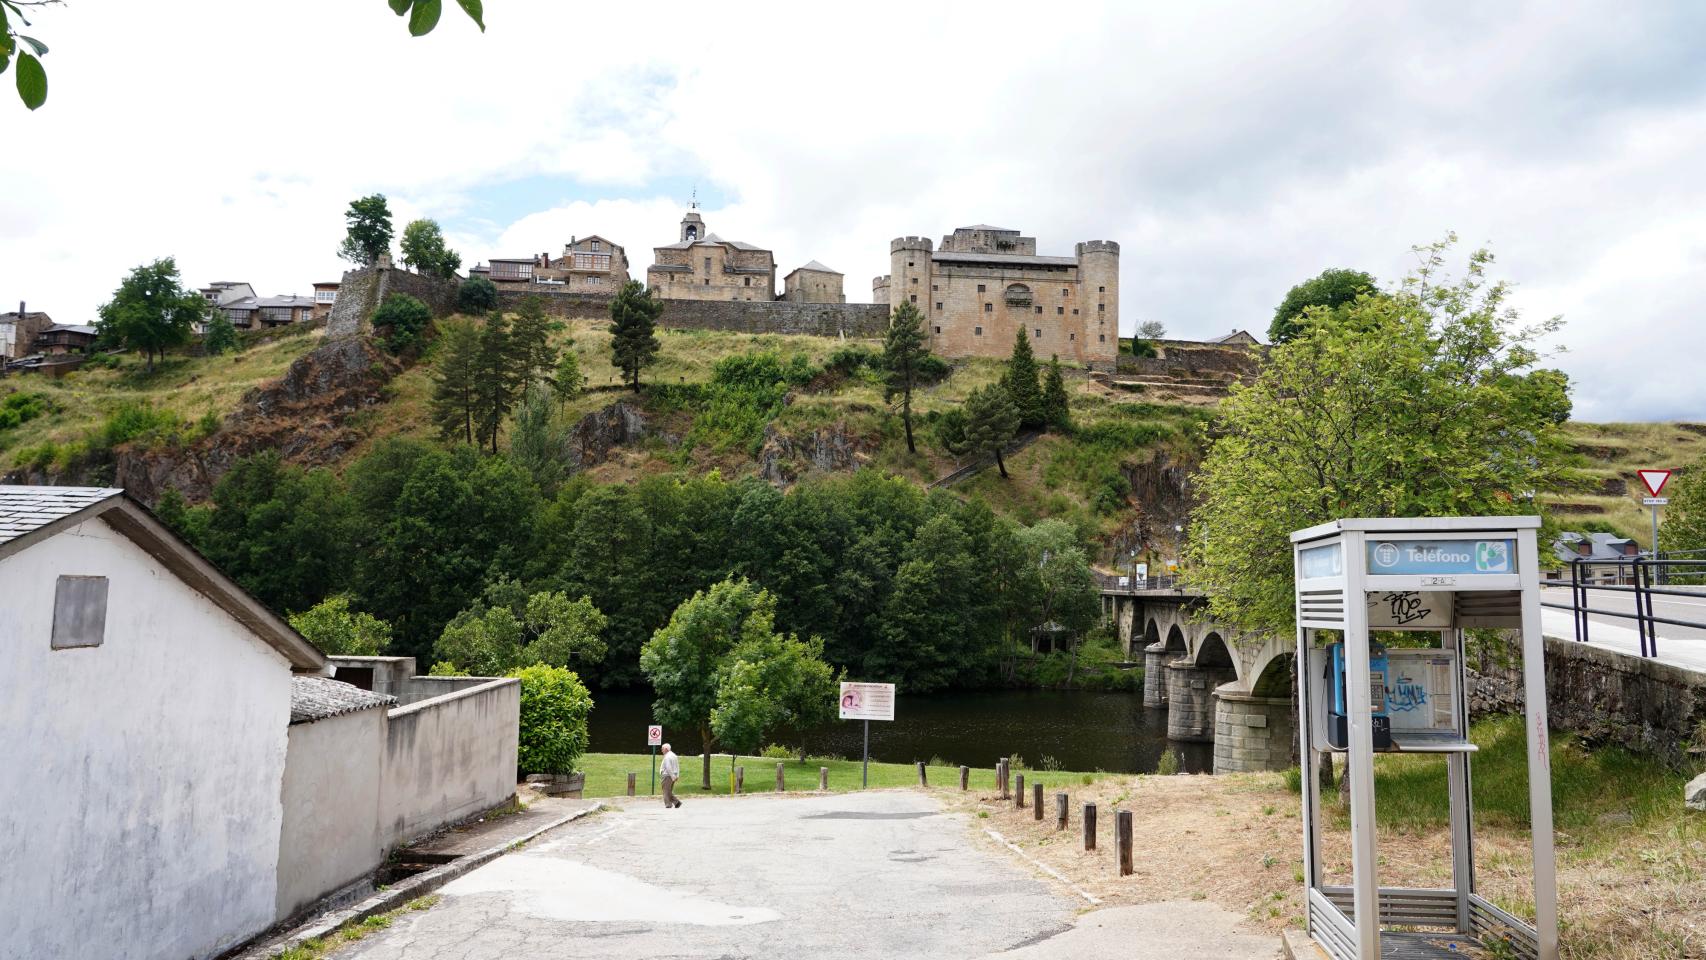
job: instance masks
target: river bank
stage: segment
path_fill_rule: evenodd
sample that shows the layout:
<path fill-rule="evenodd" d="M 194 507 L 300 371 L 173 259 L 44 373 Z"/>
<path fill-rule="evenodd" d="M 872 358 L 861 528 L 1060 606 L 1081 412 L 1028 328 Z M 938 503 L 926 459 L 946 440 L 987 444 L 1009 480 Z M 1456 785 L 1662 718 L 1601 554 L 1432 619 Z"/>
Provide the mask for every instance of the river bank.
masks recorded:
<path fill-rule="evenodd" d="M 748 756 L 733 760 L 733 765 L 745 768 L 744 793 L 774 793 L 776 764 L 783 762 L 786 792 L 816 791 L 821 767 L 829 769 L 829 791 L 836 794 L 861 789 L 862 773 L 860 760 L 810 758 L 805 762 Z M 584 794 L 586 798 L 625 797 L 627 773 L 636 773 L 636 794 L 646 797 L 653 788 L 652 755 L 591 753 L 583 756 L 579 767 L 586 775 Z M 873 762 L 869 765 L 869 788 L 916 787 L 918 780 L 916 764 Z M 1027 784 L 1039 782 L 1086 785 L 1118 775 L 1107 773 L 1032 770 L 1020 767 L 1013 772 L 1025 776 Z M 682 784 L 677 790 L 685 800 L 707 795 L 701 788 L 701 755 L 682 756 Z M 729 794 L 731 758 L 726 754 L 713 754 L 711 795 Z M 930 787 L 958 790 L 958 766 L 927 765 L 926 774 Z M 994 767 L 974 768 L 969 772 L 971 792 L 988 793 L 994 789 Z"/>

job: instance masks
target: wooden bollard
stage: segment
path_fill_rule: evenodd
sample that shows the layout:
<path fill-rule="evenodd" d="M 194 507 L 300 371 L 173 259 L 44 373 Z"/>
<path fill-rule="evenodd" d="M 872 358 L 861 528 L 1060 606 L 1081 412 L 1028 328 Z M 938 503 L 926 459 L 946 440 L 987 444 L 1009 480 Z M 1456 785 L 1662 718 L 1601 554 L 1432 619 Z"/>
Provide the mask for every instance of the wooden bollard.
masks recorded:
<path fill-rule="evenodd" d="M 1125 876 L 1133 873 L 1133 813 L 1129 810 L 1121 810 L 1116 815 L 1116 839 L 1118 852 L 1119 876 Z"/>
<path fill-rule="evenodd" d="M 927 779 L 927 767 L 925 762 L 917 762 L 916 765 L 918 777 L 918 785 L 922 787 L 928 786 Z"/>
<path fill-rule="evenodd" d="M 1093 852 L 1096 848 L 1097 822 L 1096 824 L 1097 808 L 1096 803 L 1084 803 L 1082 815 L 1084 838 L 1084 850 Z"/>
<path fill-rule="evenodd" d="M 820 767 L 819 776 L 819 792 L 828 792 L 828 785 L 829 769 L 826 767 Z"/>
<path fill-rule="evenodd" d="M 1019 809 L 1023 809 L 1025 805 L 1025 787 L 1024 776 L 1021 774 L 1015 774 L 1015 788 L 1014 795 L 1015 807 Z"/>
<path fill-rule="evenodd" d="M 737 766 L 735 774 L 735 793 L 739 794 L 743 792 L 744 786 L 744 766 Z"/>
<path fill-rule="evenodd" d="M 785 763 L 779 762 L 776 766 L 776 792 L 785 792 Z"/>
<path fill-rule="evenodd" d="M 1040 821 L 1043 819 L 1044 809 L 1044 786 L 1040 783 L 1033 784 L 1033 814 L 1035 820 Z"/>
<path fill-rule="evenodd" d="M 1068 807 L 1068 794 L 1064 792 L 1056 793 L 1057 819 L 1057 830 L 1063 830 L 1067 828 L 1069 818 Z"/>
<path fill-rule="evenodd" d="M 969 766 L 962 765 L 959 769 L 960 781 L 960 788 L 963 793 L 969 789 Z"/>
<path fill-rule="evenodd" d="M 1003 801 L 1009 797 L 1009 788 L 1010 772 L 1007 758 L 1001 758 L 997 765 L 997 782 L 1000 797 Z"/>
<path fill-rule="evenodd" d="M 632 797 L 636 795 L 636 782 L 637 774 L 630 771 L 627 775 L 627 796 Z"/>

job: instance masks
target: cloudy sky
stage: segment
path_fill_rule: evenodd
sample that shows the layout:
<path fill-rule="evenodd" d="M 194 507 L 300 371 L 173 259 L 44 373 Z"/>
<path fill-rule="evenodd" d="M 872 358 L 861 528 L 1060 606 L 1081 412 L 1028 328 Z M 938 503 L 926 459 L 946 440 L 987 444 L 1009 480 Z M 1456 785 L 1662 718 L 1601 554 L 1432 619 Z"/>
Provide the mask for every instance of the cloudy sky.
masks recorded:
<path fill-rule="evenodd" d="M 439 219 L 467 262 L 559 249 L 571 236 L 597 233 L 625 245 L 640 277 L 655 245 L 673 241 L 682 207 L 696 188 L 712 231 L 775 249 L 781 273 L 814 257 L 845 273 L 849 300 L 868 300 L 891 238 L 988 221 L 1036 235 L 1042 253 L 1068 253 L 1078 239 L 1114 239 L 1122 245 L 1122 326 L 1158 319 L 1177 337 L 1264 329 L 1289 286 L 1330 266 L 1357 267 L 1393 282 L 1411 267 L 1410 247 L 1457 231 L 1464 247 L 1490 246 L 1528 317 L 1565 316 L 1556 363 L 1573 376 L 1578 417 L 1595 420 L 1706 418 L 1701 315 L 1706 291 L 1706 4 L 1657 4 L 982 4 L 962 19 L 945 4 L 773 5 L 574 4 L 540 0 L 489 0 L 484 36 L 451 5 L 435 34 L 414 40 L 380 0 L 175 0 L 167 5 L 79 0 L 38 13 L 33 34 L 48 45 L 49 103 L 31 115 L 5 89 L 0 111 L 0 305 L 25 300 L 63 322 L 87 321 L 130 266 L 175 255 L 189 283 L 246 278 L 263 294 L 308 293 L 311 282 L 338 277 L 343 208 L 356 195 L 385 192 L 399 225 L 417 215 Z"/>

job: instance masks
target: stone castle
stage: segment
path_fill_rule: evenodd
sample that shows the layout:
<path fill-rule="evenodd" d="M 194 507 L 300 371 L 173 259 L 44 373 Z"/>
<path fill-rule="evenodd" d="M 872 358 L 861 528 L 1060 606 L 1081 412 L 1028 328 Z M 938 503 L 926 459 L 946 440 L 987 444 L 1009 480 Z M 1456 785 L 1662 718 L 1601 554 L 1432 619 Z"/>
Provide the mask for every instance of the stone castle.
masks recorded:
<path fill-rule="evenodd" d="M 1056 356 L 1097 370 L 1113 370 L 1118 352 L 1119 245 L 1111 241 L 1078 242 L 1073 257 L 1037 255 L 1035 238 L 1023 236 L 1016 230 L 980 224 L 956 229 L 935 248 L 928 237 L 906 236 L 891 241 L 891 272 L 873 279 L 873 301 L 896 309 L 903 303 L 914 304 L 924 319 L 932 352 L 951 358 L 970 356 L 1004 357 L 1010 353 L 1019 330 L 1026 331 L 1039 358 Z"/>
<path fill-rule="evenodd" d="M 749 243 L 724 239 L 708 231 L 695 204 L 681 220 L 678 242 L 654 248 L 654 263 L 647 270 L 646 283 L 659 297 L 672 300 L 766 301 L 779 300 L 810 303 L 844 303 L 841 274 L 814 260 L 786 275 L 782 296 L 775 294 L 776 267 L 773 251 Z"/>

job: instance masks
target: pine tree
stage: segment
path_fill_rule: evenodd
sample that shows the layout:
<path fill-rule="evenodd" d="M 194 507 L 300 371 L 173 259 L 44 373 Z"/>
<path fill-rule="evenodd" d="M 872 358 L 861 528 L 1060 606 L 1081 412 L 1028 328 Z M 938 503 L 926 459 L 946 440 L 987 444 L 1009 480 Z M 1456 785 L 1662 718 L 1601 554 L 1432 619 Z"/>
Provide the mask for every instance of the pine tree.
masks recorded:
<path fill-rule="evenodd" d="M 966 425 L 964 450 L 977 453 L 992 452 L 1001 477 L 1008 478 L 1001 448 L 1013 439 L 1019 424 L 1019 416 L 1006 387 L 993 384 L 974 391 L 965 402 Z"/>
<path fill-rule="evenodd" d="M 1011 399 L 1019 419 L 1020 426 L 1028 428 L 1041 427 L 1045 421 L 1038 378 L 1039 373 L 1026 328 L 1020 327 L 1016 332 L 1014 348 L 1001 382 Z"/>
<path fill-rule="evenodd" d="M 511 323 L 509 333 L 510 341 L 509 346 L 515 377 L 523 387 L 537 380 L 549 378 L 557 362 L 557 349 L 549 344 L 549 323 L 544 312 L 544 302 L 537 296 L 530 296 L 523 299 Z"/>
<path fill-rule="evenodd" d="M 498 440 L 504 420 L 515 405 L 525 384 L 518 375 L 519 369 L 514 357 L 513 340 L 509 322 L 501 312 L 493 311 L 479 336 L 475 362 L 475 435 L 482 445 L 488 445 L 492 453 L 498 453 Z"/>
<path fill-rule="evenodd" d="M 1067 431 L 1071 429 L 1069 398 L 1065 387 L 1058 356 L 1053 355 L 1045 373 L 1041 399 L 1044 423 L 1049 429 L 1061 432 Z"/>
<path fill-rule="evenodd" d="M 443 438 L 450 439 L 460 434 L 466 443 L 473 444 L 476 410 L 480 332 L 470 321 L 453 320 L 442 323 L 437 348 L 438 360 L 432 373 L 434 388 L 431 404 L 431 415 Z"/>
<path fill-rule="evenodd" d="M 580 395 L 586 384 L 586 378 L 581 372 L 577 354 L 572 350 L 572 343 L 570 348 L 563 350 L 551 378 L 552 390 L 560 404 L 565 403 Z"/>
<path fill-rule="evenodd" d="M 912 416 L 912 393 L 916 381 L 918 362 L 927 354 L 921 316 L 916 306 L 904 301 L 894 312 L 884 345 L 884 361 L 887 372 L 889 397 L 899 392 L 902 398 L 902 414 L 908 451 L 916 455 Z"/>
<path fill-rule="evenodd" d="M 628 281 L 623 286 L 611 303 L 612 328 L 612 364 L 622 371 L 623 378 L 637 394 L 640 389 L 640 371 L 654 361 L 660 346 L 655 334 L 655 323 L 664 305 L 652 297 L 651 292 L 637 281 Z"/>

